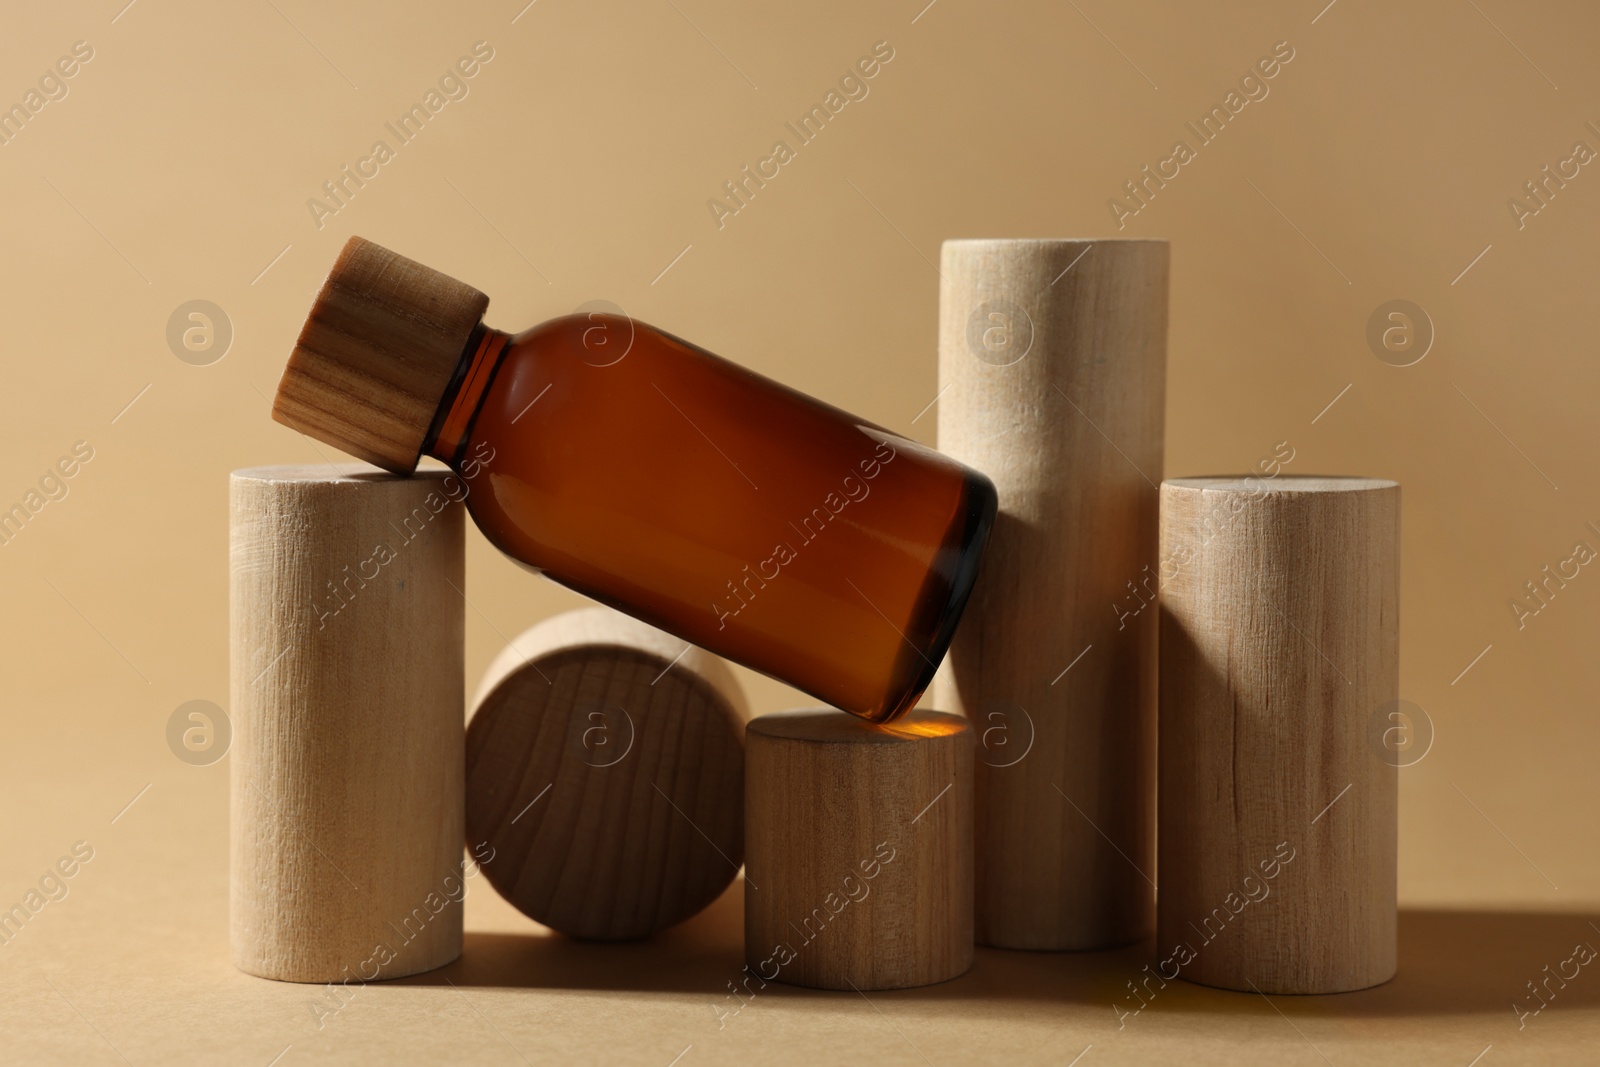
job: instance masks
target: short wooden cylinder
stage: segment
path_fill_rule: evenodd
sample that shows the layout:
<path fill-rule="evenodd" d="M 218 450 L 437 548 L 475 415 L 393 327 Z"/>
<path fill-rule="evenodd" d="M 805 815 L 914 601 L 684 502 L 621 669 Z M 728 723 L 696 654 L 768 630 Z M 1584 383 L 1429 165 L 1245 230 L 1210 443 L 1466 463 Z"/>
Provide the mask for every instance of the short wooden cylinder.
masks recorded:
<path fill-rule="evenodd" d="M 601 940 L 637 939 L 684 920 L 710 904 L 735 879 L 742 857 L 745 698 L 728 665 L 710 653 L 604 606 L 554 616 L 520 635 L 493 661 L 478 689 L 467 737 L 467 833 L 475 848 L 486 842 L 495 857 L 481 868 L 499 893 L 533 920 L 573 937 Z"/>
<path fill-rule="evenodd" d="M 973 959 L 972 770 L 972 726 L 960 716 L 918 710 L 881 728 L 839 711 L 817 709 L 765 715 L 752 721 L 747 732 L 745 941 L 747 965 L 742 983 L 778 981 L 815 988 L 868 991 L 922 986 L 955 978 L 969 969 Z"/>
<path fill-rule="evenodd" d="M 359 465 L 236 470 L 231 477 L 230 643 L 232 704 L 230 888 L 232 959 L 245 972 L 273 979 L 316 983 L 401 977 L 445 965 L 459 956 L 462 941 L 463 853 L 463 516 L 454 475 L 432 471 L 405 479 Z"/>
<path fill-rule="evenodd" d="M 1206 985 L 1267 993 L 1317 994 L 1361 989 L 1387 981 L 1396 971 L 1397 766 L 1382 733 L 1398 697 L 1399 486 L 1389 480 L 1279 477 L 1170 479 L 1162 487 L 1159 865 L 1158 947 L 1164 970 Z"/>
<path fill-rule="evenodd" d="M 1088 950 L 1130 943 L 1148 936 L 1153 922 L 1155 740 L 1157 487 L 1162 475 L 1169 250 L 1165 240 L 962 240 L 944 242 L 940 304 L 938 438 L 939 449 L 989 475 L 999 492 L 999 513 L 972 597 L 934 690 L 934 705 L 967 715 L 977 725 L 977 935 L 980 945 L 1037 950 Z"/>

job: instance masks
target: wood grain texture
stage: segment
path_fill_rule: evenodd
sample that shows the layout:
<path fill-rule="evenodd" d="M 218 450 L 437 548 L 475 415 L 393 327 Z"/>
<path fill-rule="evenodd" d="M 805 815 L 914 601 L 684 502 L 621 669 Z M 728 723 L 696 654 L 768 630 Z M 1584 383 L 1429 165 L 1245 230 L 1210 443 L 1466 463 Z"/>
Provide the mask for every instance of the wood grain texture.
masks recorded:
<path fill-rule="evenodd" d="M 1397 767 L 1372 735 L 1373 719 L 1398 697 L 1399 486 L 1389 480 L 1281 477 L 1170 480 L 1163 485 L 1160 738 L 1160 879 L 1158 949 L 1164 957 L 1187 945 L 1193 958 L 1179 973 L 1202 984 L 1269 993 L 1333 993 L 1369 987 L 1394 977 L 1396 966 Z"/>
<path fill-rule="evenodd" d="M 368 462 L 403 474 L 415 468 L 428 431 L 469 338 L 488 307 L 488 297 L 468 285 L 360 237 L 349 238 L 310 310 L 282 377 L 272 410 L 274 419 Z"/>
<path fill-rule="evenodd" d="M 478 689 L 467 741 L 467 822 L 469 841 L 488 841 L 496 858 L 483 868 L 493 886 L 525 915 L 573 937 L 608 940 L 637 939 L 686 919 L 712 902 L 736 876 L 743 852 L 743 728 L 749 712 L 742 690 L 726 664 L 708 652 L 604 606 L 554 616 L 517 637 L 492 663 Z"/>
<path fill-rule="evenodd" d="M 445 492 L 443 471 L 402 478 L 354 465 L 264 468 L 234 472 L 231 479 L 230 617 L 232 706 L 230 892 L 233 960 L 240 969 L 264 977 L 310 983 L 408 975 L 444 965 L 458 956 L 462 942 L 463 758 L 463 511 Z"/>
<path fill-rule="evenodd" d="M 1001 509 L 977 585 L 935 689 L 934 705 L 965 713 L 977 726 L 977 937 L 980 944 L 1023 949 L 1093 949 L 1133 942 L 1147 935 L 1153 923 L 1156 611 L 1129 612 L 1137 588 L 1155 589 L 1157 488 L 1162 473 L 1168 250 L 1165 241 L 972 240 L 944 243 L 940 314 L 939 448 L 995 480 Z"/>
<path fill-rule="evenodd" d="M 830 708 L 767 714 L 752 721 L 747 732 L 745 941 L 747 968 L 739 978 L 748 994 L 769 980 L 827 989 L 860 990 L 899 989 L 945 981 L 967 972 L 973 960 L 972 728 L 962 717 L 919 710 L 881 728 Z"/>

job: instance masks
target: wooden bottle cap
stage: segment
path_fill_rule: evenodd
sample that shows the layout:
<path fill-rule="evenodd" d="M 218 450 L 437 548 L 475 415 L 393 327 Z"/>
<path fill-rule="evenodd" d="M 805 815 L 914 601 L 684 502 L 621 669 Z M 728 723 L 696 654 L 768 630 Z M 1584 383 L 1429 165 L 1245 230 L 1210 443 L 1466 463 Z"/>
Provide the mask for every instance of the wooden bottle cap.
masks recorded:
<path fill-rule="evenodd" d="M 742 691 L 728 666 L 715 656 L 612 609 L 598 606 L 555 616 L 521 634 L 491 664 L 479 688 L 467 734 L 467 829 L 470 842 L 489 841 L 496 858 L 482 868 L 497 891 L 531 919 L 571 936 L 608 941 L 639 938 L 683 920 L 709 905 L 736 877 L 743 851 L 743 727 L 749 712 Z"/>
<path fill-rule="evenodd" d="M 917 710 L 889 725 L 876 726 L 836 709 L 809 709 L 761 716 L 747 729 L 745 942 L 747 966 L 744 984 L 778 981 L 816 988 L 864 991 L 915 987 L 953 979 L 968 970 L 973 960 L 973 737 L 970 723 L 961 716 Z"/>
<path fill-rule="evenodd" d="M 408 473 L 416 468 L 426 436 L 473 331 L 487 309 L 488 297 L 470 286 L 362 238 L 352 236 L 338 257 L 313 305 L 280 382 L 272 413 L 275 420 L 393 472 Z"/>
<path fill-rule="evenodd" d="M 446 965 L 461 953 L 463 881 L 463 635 L 464 509 L 440 492 L 449 472 L 429 470 L 407 478 L 354 464 L 236 470 L 231 476 L 230 625 L 231 694 L 230 919 L 233 963 L 247 973 L 278 980 L 322 983 L 395 978 Z"/>

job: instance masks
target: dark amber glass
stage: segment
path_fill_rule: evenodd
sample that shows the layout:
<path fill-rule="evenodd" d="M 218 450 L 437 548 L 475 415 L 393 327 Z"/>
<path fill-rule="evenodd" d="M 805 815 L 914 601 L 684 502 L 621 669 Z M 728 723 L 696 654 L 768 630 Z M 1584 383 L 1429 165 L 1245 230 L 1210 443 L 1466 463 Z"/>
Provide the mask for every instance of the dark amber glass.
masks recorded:
<path fill-rule="evenodd" d="M 484 327 L 473 334 L 425 449 L 468 478 L 467 506 L 480 528 L 503 552 L 564 585 L 867 719 L 885 723 L 910 709 L 930 681 L 971 588 L 996 507 L 995 488 L 985 477 L 954 460 L 625 316 L 594 312 L 552 320 L 513 337 Z"/>

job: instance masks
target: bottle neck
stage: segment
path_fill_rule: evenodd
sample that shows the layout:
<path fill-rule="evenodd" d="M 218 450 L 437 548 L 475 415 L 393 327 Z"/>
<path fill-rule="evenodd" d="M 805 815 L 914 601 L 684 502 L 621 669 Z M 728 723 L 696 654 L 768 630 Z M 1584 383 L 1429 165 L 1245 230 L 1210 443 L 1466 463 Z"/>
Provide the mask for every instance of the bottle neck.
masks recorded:
<path fill-rule="evenodd" d="M 498 369 L 510 338 L 509 334 L 488 327 L 480 322 L 469 337 L 453 375 L 435 414 L 422 448 L 423 453 L 454 467 L 465 450 L 473 422 Z"/>

